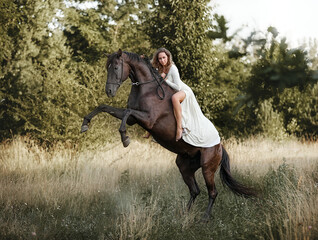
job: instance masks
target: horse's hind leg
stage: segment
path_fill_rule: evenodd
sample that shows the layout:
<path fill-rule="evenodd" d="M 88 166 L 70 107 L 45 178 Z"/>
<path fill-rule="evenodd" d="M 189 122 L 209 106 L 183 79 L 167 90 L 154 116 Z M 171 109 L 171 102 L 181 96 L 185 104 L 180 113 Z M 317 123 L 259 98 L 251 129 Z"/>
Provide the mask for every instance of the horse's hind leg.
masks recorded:
<path fill-rule="evenodd" d="M 176 163 L 182 176 L 184 181 L 188 187 L 190 192 L 190 199 L 187 206 L 189 211 L 193 204 L 195 199 L 199 194 L 200 190 L 196 181 L 195 177 L 195 173 L 200 167 L 200 160 L 195 158 L 195 159 L 188 158 L 184 156 L 178 155 L 176 161 Z"/>
<path fill-rule="evenodd" d="M 209 200 L 208 206 L 203 218 L 204 221 L 208 221 L 210 217 L 212 208 L 218 193 L 216 189 L 214 178 L 216 172 L 219 165 L 221 161 L 222 153 L 220 145 L 216 145 L 216 146 L 210 148 L 206 148 L 201 151 L 201 164 L 203 176 L 204 177 L 208 192 Z"/>

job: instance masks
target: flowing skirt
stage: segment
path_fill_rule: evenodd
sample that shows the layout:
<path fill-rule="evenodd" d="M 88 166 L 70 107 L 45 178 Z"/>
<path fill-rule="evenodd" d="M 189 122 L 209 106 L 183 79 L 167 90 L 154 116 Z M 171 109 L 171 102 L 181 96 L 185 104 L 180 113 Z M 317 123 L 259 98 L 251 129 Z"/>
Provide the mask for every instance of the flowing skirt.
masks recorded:
<path fill-rule="evenodd" d="M 183 132 L 182 139 L 186 142 L 194 146 L 201 147 L 211 147 L 216 145 L 220 143 L 220 139 L 219 134 L 215 127 L 209 119 L 204 116 L 193 92 L 190 87 L 185 84 L 181 90 L 185 92 L 186 96 L 181 104 L 182 112 L 182 126 L 184 130 Z"/>

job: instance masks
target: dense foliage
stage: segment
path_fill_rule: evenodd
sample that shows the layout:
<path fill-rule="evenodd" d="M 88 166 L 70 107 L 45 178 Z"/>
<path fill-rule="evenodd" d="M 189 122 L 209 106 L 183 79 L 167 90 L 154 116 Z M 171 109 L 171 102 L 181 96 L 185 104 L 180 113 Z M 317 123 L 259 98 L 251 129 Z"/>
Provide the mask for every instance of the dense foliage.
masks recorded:
<path fill-rule="evenodd" d="M 169 0 L 162 0 L 154 5 L 154 10 L 151 12 L 148 25 L 146 31 L 150 38 L 153 47 L 158 48 L 163 46 L 169 49 L 174 57 L 174 61 L 178 67 L 180 72 L 181 78 L 190 83 L 198 83 L 210 79 L 213 71 L 213 61 L 212 42 L 208 41 L 206 32 L 210 26 L 209 12 L 207 6 L 208 0 L 183 1 Z"/>
<path fill-rule="evenodd" d="M 54 0 L 39 1 L 35 0 L 1 0 L 0 5 L 0 124 L 1 140 L 13 135 L 30 133 L 43 140 L 69 139 L 77 141 L 79 129 L 83 116 L 101 103 L 124 106 L 130 86 L 125 84 L 115 99 L 107 99 L 104 93 L 106 74 L 105 63 L 107 54 L 115 51 L 119 48 L 140 54 L 151 56 L 155 49 L 162 46 L 170 49 L 184 81 L 192 87 L 205 115 L 212 120 L 223 136 L 244 136 L 258 134 L 263 134 L 277 138 L 293 135 L 300 137 L 316 137 L 318 128 L 317 105 L 318 100 L 317 71 L 318 67 L 317 44 L 315 40 L 309 42 L 308 46 L 292 49 L 288 45 L 285 40 L 280 38 L 273 27 L 266 33 L 252 33 L 248 39 L 241 39 L 227 34 L 226 21 L 223 16 L 213 15 L 213 9 L 208 8 L 208 0 L 197 0 L 193 1 L 179 0 L 70 1 Z M 118 120 L 104 116 L 97 119 L 98 123 L 90 136 L 94 138 L 109 137 L 111 132 L 117 130 L 110 126 Z"/>

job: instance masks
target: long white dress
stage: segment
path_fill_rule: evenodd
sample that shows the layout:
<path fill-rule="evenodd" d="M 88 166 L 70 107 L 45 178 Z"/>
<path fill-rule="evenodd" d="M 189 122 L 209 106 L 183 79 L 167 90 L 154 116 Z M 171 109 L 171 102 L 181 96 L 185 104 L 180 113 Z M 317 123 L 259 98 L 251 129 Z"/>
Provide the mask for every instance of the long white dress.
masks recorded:
<path fill-rule="evenodd" d="M 181 104 L 182 112 L 182 126 L 184 130 L 183 132 L 182 139 L 186 142 L 194 146 L 201 147 L 211 147 L 216 145 L 220 143 L 220 139 L 219 134 L 215 127 L 209 119 L 204 116 L 199 105 L 191 88 L 181 81 L 179 73 L 177 67 L 174 65 L 172 65 L 166 77 L 166 81 L 169 86 L 174 89 L 178 91 L 185 91 L 186 96 Z"/>

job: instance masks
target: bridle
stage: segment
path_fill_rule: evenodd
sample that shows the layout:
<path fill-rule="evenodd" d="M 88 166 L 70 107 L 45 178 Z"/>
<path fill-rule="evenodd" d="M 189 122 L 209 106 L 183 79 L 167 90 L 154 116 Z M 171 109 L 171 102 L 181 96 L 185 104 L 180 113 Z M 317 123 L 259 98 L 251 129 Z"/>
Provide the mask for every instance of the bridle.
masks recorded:
<path fill-rule="evenodd" d="M 151 70 L 150 66 L 149 69 L 152 75 L 153 79 L 153 80 L 145 82 L 132 82 L 131 85 L 134 86 L 138 87 L 139 86 L 155 82 L 157 82 L 158 86 L 157 87 L 156 92 L 159 98 L 162 100 L 165 98 L 165 92 L 161 84 L 165 81 L 163 80 L 165 79 L 161 78 L 161 82 L 155 75 L 152 68 Z M 114 82 L 108 82 L 107 80 L 106 86 L 109 85 L 116 85 L 120 86 L 122 84 L 123 80 L 123 64 L 124 62 L 122 58 L 121 61 L 121 72 L 120 81 L 118 82 L 112 83 Z M 162 95 L 164 96 L 160 96 L 159 92 L 159 88 L 162 92 Z"/>
<path fill-rule="evenodd" d="M 155 82 L 157 82 L 158 85 L 156 91 L 158 97 L 162 100 L 165 98 L 165 92 L 161 84 L 162 84 L 164 80 L 165 79 L 161 78 L 161 81 L 156 77 L 153 71 L 153 69 L 149 68 L 150 71 L 152 75 L 153 79 L 153 80 L 145 82 L 139 83 L 141 82 L 132 82 L 131 85 L 134 86 L 138 86 L 136 87 L 143 85 Z M 160 96 L 159 92 L 159 88 L 162 92 L 162 95 L 164 96 Z"/>
<path fill-rule="evenodd" d="M 108 82 L 107 80 L 106 85 L 106 86 L 109 85 L 116 85 L 120 86 L 122 84 L 123 80 L 123 59 L 121 59 L 121 72 L 120 81 L 118 82 L 112 83 L 114 82 Z"/>
<path fill-rule="evenodd" d="M 121 70 L 120 81 L 118 82 L 113 82 L 115 83 L 109 82 L 107 80 L 106 85 L 106 86 L 109 85 L 118 85 L 118 88 L 123 82 L 124 68 L 124 61 L 125 60 L 121 59 Z"/>

